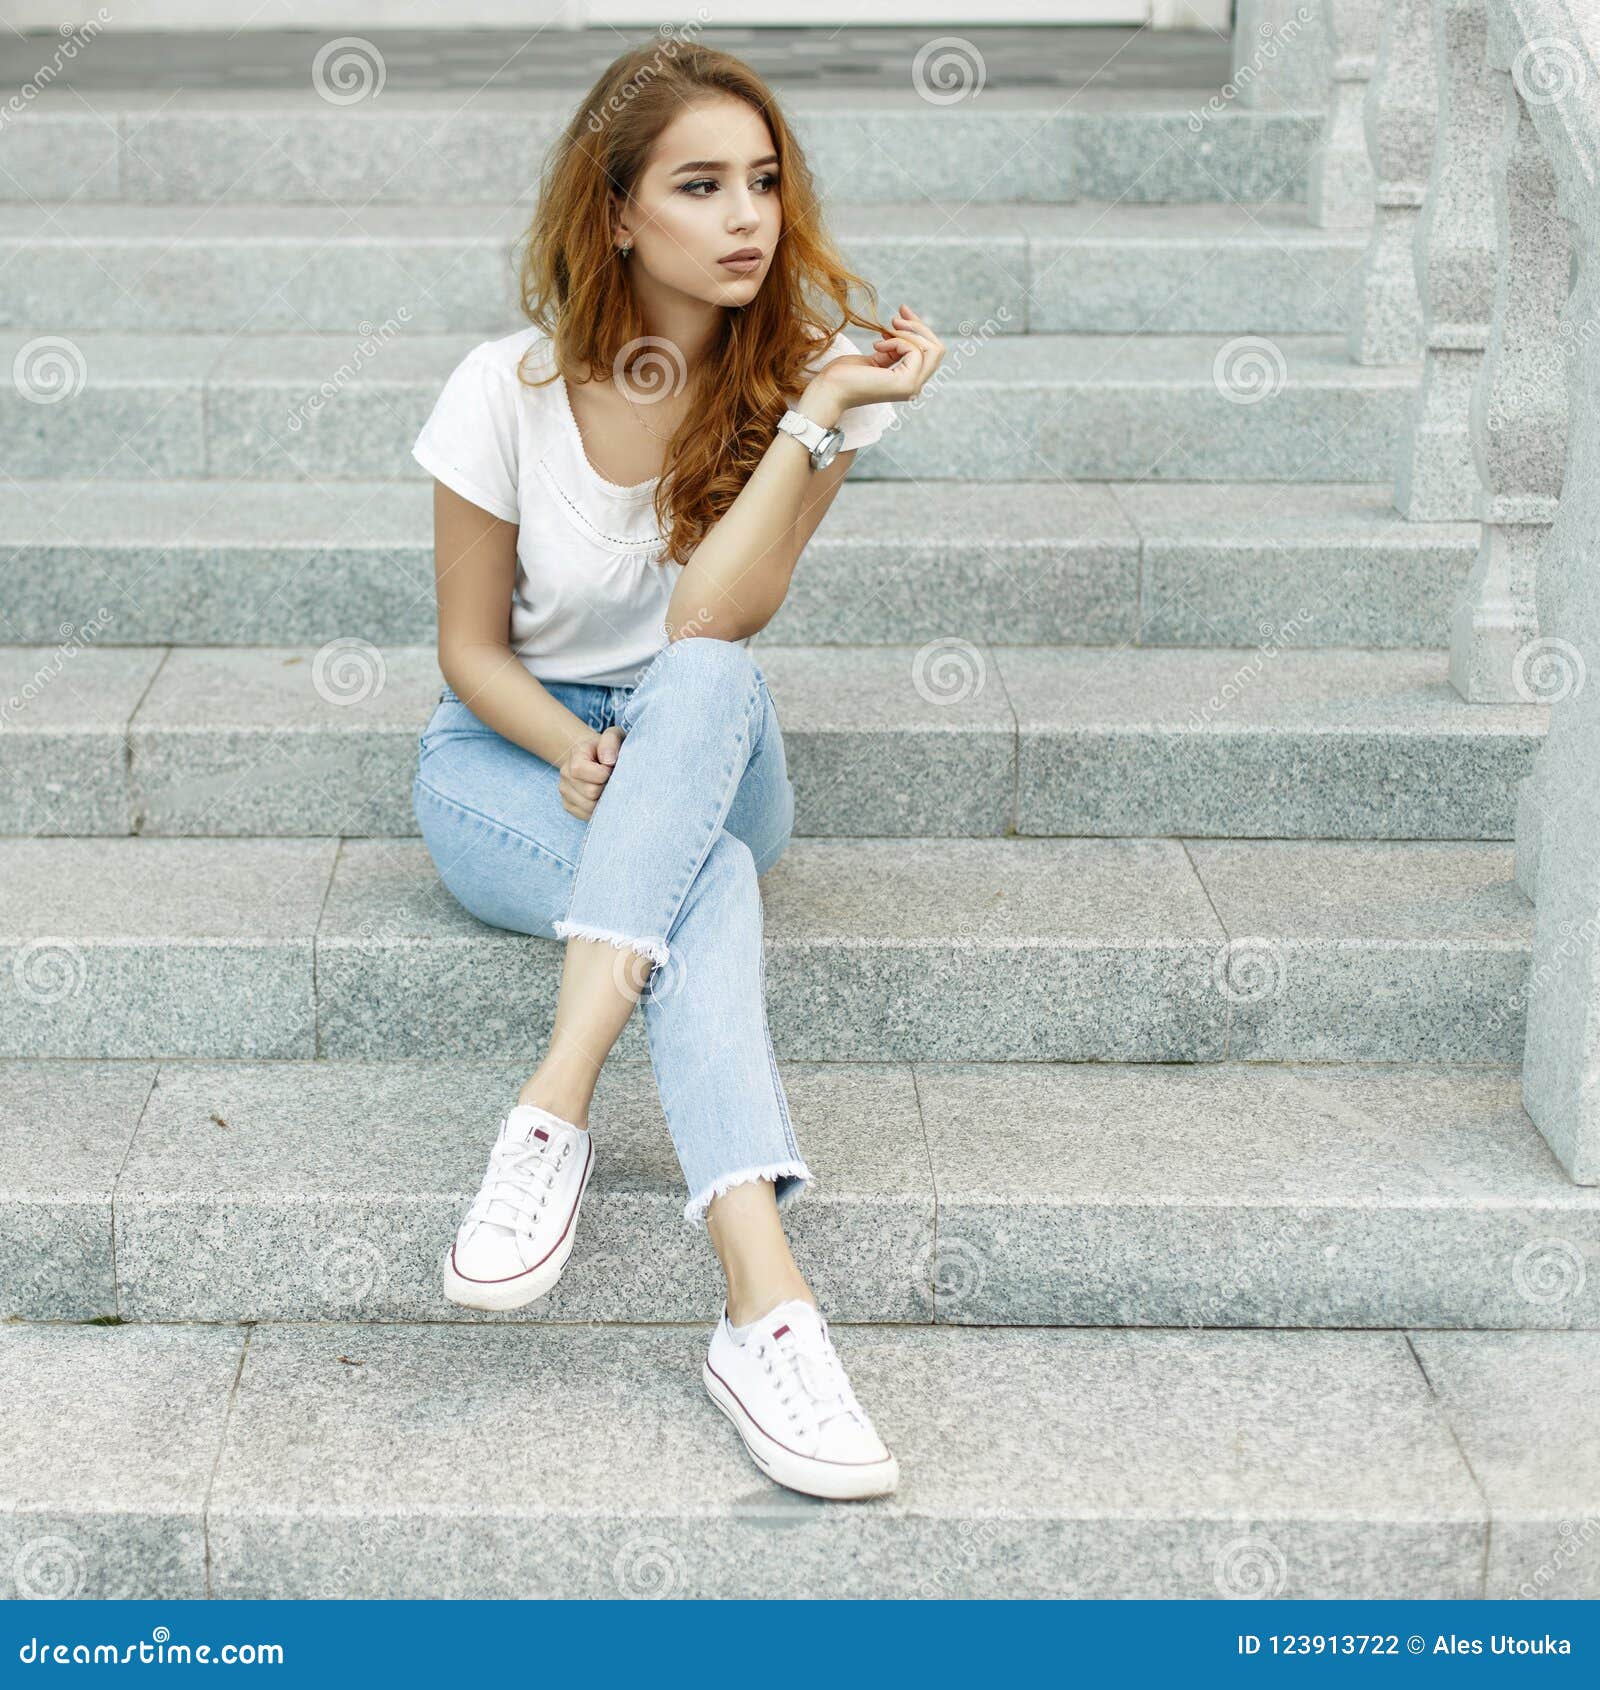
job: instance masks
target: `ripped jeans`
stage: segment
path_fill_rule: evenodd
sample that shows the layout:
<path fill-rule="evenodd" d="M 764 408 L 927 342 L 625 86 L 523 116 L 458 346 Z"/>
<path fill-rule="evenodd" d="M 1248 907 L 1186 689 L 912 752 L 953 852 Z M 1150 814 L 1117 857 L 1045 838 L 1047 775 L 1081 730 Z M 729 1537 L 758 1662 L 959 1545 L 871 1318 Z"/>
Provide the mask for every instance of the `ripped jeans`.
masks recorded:
<path fill-rule="evenodd" d="M 690 1195 L 682 1214 L 691 1227 L 703 1227 L 710 1199 L 740 1182 L 770 1177 L 781 1209 L 812 1179 L 799 1150 L 773 1053 L 765 1009 L 763 913 L 757 878 L 783 854 L 792 833 L 794 799 L 779 723 L 761 671 L 744 644 L 695 635 L 663 646 L 633 687 L 541 680 L 550 693 L 597 731 L 619 724 L 626 735 L 591 817 L 583 821 L 563 807 L 557 767 L 490 728 L 447 685 L 420 739 L 412 799 L 424 842 L 444 885 L 467 911 L 492 926 L 540 936 L 597 938 L 650 956 L 656 964 L 641 998 L 659 1097 Z"/>

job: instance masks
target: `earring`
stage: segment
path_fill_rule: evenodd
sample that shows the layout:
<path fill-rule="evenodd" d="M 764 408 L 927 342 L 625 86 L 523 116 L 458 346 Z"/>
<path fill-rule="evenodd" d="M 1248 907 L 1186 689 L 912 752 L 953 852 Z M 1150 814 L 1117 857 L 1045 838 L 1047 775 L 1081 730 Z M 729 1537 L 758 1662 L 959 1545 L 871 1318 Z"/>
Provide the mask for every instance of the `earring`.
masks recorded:
<path fill-rule="evenodd" d="M 631 254 L 632 248 L 631 244 L 625 244 L 620 249 L 621 256 L 625 258 Z"/>

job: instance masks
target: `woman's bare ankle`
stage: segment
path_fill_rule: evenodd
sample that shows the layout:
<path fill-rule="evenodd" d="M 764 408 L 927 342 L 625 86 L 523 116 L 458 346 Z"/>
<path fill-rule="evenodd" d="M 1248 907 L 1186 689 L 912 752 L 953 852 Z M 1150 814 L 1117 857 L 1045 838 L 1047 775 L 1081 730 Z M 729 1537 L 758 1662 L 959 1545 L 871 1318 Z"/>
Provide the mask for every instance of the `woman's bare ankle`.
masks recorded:
<path fill-rule="evenodd" d="M 818 1308 L 815 1296 L 803 1280 L 797 1280 L 791 1284 L 781 1287 L 747 1291 L 737 1294 L 730 1288 L 727 1295 L 727 1318 L 733 1326 L 743 1326 L 761 1318 L 784 1301 L 798 1298 Z"/>
<path fill-rule="evenodd" d="M 536 1073 L 522 1086 L 517 1099 L 518 1103 L 533 1104 L 546 1109 L 562 1119 L 587 1131 L 591 1095 L 569 1085 L 563 1085 Z"/>

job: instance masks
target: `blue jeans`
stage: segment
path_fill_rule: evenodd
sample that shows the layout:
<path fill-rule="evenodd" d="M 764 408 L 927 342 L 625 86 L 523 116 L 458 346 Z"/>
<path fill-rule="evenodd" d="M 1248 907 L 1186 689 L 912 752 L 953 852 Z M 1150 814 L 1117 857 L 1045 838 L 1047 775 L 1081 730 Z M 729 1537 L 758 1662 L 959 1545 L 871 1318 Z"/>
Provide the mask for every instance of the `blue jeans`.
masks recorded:
<path fill-rule="evenodd" d="M 778 860 L 791 838 L 795 802 L 779 724 L 763 675 L 744 644 L 695 635 L 663 646 L 633 687 L 541 680 L 549 692 L 597 731 L 620 724 L 626 736 L 589 820 L 576 818 L 561 802 L 557 767 L 488 727 L 447 684 L 420 740 L 412 800 L 423 838 L 444 885 L 464 908 L 491 926 L 547 937 L 587 936 L 648 955 L 656 963 L 642 998 L 659 1096 L 690 1196 L 682 1214 L 691 1227 L 703 1227 L 710 1199 L 742 1181 L 770 1177 L 781 1209 L 812 1179 L 799 1150 L 772 1049 L 765 1008 L 763 913 L 757 877 Z"/>

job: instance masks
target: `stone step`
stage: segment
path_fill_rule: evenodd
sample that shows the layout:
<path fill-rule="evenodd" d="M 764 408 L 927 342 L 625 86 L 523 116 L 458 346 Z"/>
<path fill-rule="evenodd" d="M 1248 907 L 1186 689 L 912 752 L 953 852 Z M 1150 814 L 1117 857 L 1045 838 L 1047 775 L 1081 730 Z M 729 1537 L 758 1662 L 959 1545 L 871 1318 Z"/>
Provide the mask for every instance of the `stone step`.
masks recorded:
<path fill-rule="evenodd" d="M 785 1212 L 794 1247 L 822 1303 L 838 1321 L 1086 1326 L 1600 1328 L 1600 1188 L 1572 1185 L 1523 1109 L 1517 1069 L 1432 1065 L 783 1063 L 783 1085 L 813 1183 Z M 497 1119 L 528 1075 L 529 1061 L 459 1059 L 400 1062 L 6 1062 L 0 1068 L 9 1178 L 0 1202 L 1 1317 L 41 1320 L 218 1321 L 347 1320 L 714 1321 L 722 1284 L 706 1242 L 681 1217 L 687 1195 L 648 1062 L 609 1062 L 590 1114 L 597 1160 L 572 1261 L 556 1290 L 523 1310 L 484 1316 L 442 1298 L 438 1262 L 478 1186 Z"/>
<path fill-rule="evenodd" d="M 1299 646 L 1447 648 L 1450 611 L 1476 556 L 1477 525 L 1409 523 L 1392 508 L 1392 485 L 861 481 L 876 445 L 860 460 L 809 546 L 780 613 L 757 637 L 764 654 L 772 645 L 923 643 L 959 629 L 974 642 L 1094 645 L 1249 646 L 1289 622 Z M 105 612 L 98 638 L 126 644 L 315 644 L 344 629 L 381 644 L 433 644 L 437 629 L 429 482 L 132 480 L 9 480 L 0 491 L 0 561 L 9 642 L 51 644 Z"/>
<path fill-rule="evenodd" d="M 524 205 L 532 214 L 542 164 L 589 78 L 565 88 L 396 95 L 352 109 L 318 99 L 307 76 L 299 98 L 232 91 L 96 95 L 91 107 L 68 91 L 46 91 L 31 102 L 26 121 L 0 129 L 0 198 L 14 202 L 240 203 Z M 908 77 L 897 90 L 786 91 L 784 106 L 824 207 L 905 199 L 958 203 L 1098 201 L 1304 201 L 1307 159 L 1321 132 L 1321 112 L 1206 111 L 1215 89 L 1087 92 L 1069 99 L 993 90 L 955 104 L 921 97 Z"/>
<path fill-rule="evenodd" d="M 1022 221 L 1028 249 L 1028 332 L 1342 334 L 1349 325 L 1368 232 L 1310 226 L 1301 207 L 1283 204 L 1143 205 L 1131 199 L 1111 205 L 1091 203 L 1025 208 Z"/>
<path fill-rule="evenodd" d="M 525 1328 L 348 1322 L 255 1327 L 11 1325 L 0 1328 L 0 1389 L 12 1408 L 0 1458 L 0 1574 L 6 1595 L 97 1598 L 980 1597 L 1591 1598 L 1600 1593 L 1596 1556 L 1566 1553 L 1572 1522 L 1600 1510 L 1600 1338 L 1589 1332 L 1094 1331 L 840 1326 L 835 1336 L 857 1392 L 901 1466 L 896 1494 L 852 1506 L 824 1506 L 763 1479 L 700 1382 L 709 1326 L 542 1325 Z"/>
<path fill-rule="evenodd" d="M 1289 643 L 1234 650 L 979 645 L 952 635 L 920 647 L 754 647 L 782 722 L 800 837 L 1026 835 L 1512 839 L 1517 791 L 1548 726 L 1546 704 L 1470 704 L 1449 683 L 1447 654 L 1298 649 Z M 0 741 L 0 833 L 42 835 L 313 836 L 418 834 L 412 791 L 420 742 L 441 687 L 434 646 L 377 647 L 360 640 L 312 648 L 0 647 L 0 697 L 12 700 Z"/>
<path fill-rule="evenodd" d="M 890 838 L 794 841 L 763 877 L 767 1005 L 776 1056 L 802 1060 L 1382 1061 L 1521 1062 L 1533 909 L 1514 878 L 1510 843 Z M 549 1034 L 564 945 L 483 923 L 453 898 L 419 839 L 167 839 L 0 839 L 0 1055 L 293 1057 L 522 1056 Z M 633 1015 L 616 1046 L 621 1059 L 646 1055 L 645 1014 Z"/>
<path fill-rule="evenodd" d="M 431 206 L 105 205 L 0 205 L 0 266 L 7 277 L 0 326 L 71 332 L 345 333 L 394 319 L 419 332 L 507 333 L 521 326 L 514 248 L 528 221 L 522 206 Z M 831 229 L 851 270 L 874 280 L 885 316 L 907 299 L 948 337 L 1033 332 L 1342 332 L 1349 322 L 1352 280 L 1366 249 L 1363 231 L 1313 229 L 1293 206 L 1081 204 L 1072 207 L 907 203 L 840 207 Z M 853 302 L 866 315 L 872 303 L 862 295 Z"/>
<path fill-rule="evenodd" d="M 1343 337 L 1029 334 L 982 338 L 946 362 L 937 396 L 914 412 L 899 406 L 892 426 L 851 472 L 872 480 L 995 480 L 1126 479 L 1339 482 L 1388 480 L 1419 369 L 1352 365 Z M 423 478 L 409 450 L 449 372 L 479 336 L 412 333 L 393 323 L 373 325 L 371 335 L 74 335 L 0 334 L 0 363 L 18 373 L 0 395 L 0 434 L 12 476 L 147 480 L 202 476 L 230 480 Z"/>

